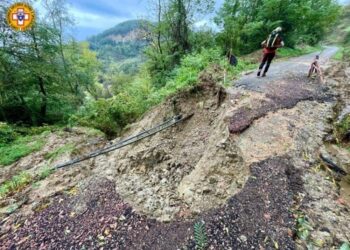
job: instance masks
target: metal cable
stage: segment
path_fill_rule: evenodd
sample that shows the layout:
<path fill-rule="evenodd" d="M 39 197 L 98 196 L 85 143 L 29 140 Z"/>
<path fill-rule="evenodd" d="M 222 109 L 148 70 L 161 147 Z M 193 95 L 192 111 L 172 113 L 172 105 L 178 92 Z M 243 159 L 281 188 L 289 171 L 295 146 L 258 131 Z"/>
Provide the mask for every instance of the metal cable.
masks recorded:
<path fill-rule="evenodd" d="M 100 155 L 105 154 L 110 152 L 124 147 L 131 144 L 139 141 L 143 139 L 151 136 L 179 123 L 192 117 L 195 114 L 191 114 L 189 115 L 184 117 L 181 115 L 179 115 L 167 120 L 163 123 L 156 126 L 148 130 L 146 130 L 134 136 L 132 136 L 118 142 L 117 143 L 102 149 L 91 153 L 87 155 L 74 159 L 65 163 L 56 165 L 53 169 L 58 169 L 73 165 L 89 159 L 94 158 Z"/>

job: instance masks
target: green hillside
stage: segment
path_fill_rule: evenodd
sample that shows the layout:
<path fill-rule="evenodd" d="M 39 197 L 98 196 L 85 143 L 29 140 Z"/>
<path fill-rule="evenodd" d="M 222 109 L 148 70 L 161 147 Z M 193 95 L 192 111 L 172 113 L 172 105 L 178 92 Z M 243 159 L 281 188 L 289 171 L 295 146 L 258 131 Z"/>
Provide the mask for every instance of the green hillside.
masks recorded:
<path fill-rule="evenodd" d="M 112 61 L 114 62 L 140 56 L 140 55 L 148 43 L 145 39 L 145 30 L 143 27 L 144 20 L 131 20 L 119 24 L 99 34 L 88 39 L 91 49 L 97 52 L 98 58 L 108 62 Z"/>

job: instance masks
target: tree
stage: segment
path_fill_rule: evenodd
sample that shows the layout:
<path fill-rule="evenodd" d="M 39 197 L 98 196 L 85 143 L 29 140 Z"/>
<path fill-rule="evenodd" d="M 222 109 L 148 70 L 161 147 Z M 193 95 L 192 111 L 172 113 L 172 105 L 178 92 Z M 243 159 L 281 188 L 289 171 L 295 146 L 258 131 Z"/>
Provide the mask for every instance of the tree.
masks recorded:
<path fill-rule="evenodd" d="M 153 10 L 156 22 L 149 23 L 147 30 L 150 31 L 147 38 L 151 44 L 146 52 L 148 58 L 147 67 L 153 78 L 154 85 L 157 87 L 163 86 L 166 78 L 173 68 L 180 63 L 182 56 L 191 51 L 192 44 L 190 39 L 192 30 L 192 26 L 196 18 L 213 10 L 214 1 L 210 0 L 158 0 L 153 3 L 154 8 Z"/>
<path fill-rule="evenodd" d="M 292 47 L 301 42 L 315 44 L 324 38 L 327 31 L 336 20 L 340 10 L 339 6 L 335 0 L 234 0 L 225 0 L 225 1 L 216 18 L 216 23 L 222 27 L 222 30 L 218 36 L 218 41 L 225 50 L 232 49 L 237 55 L 249 53 L 259 48 L 260 43 L 264 40 L 271 31 L 278 26 L 282 26 L 286 45 Z"/>
<path fill-rule="evenodd" d="M 38 18 L 32 28 L 24 32 L 15 32 L 6 25 L 5 15 L 1 15 L 0 54 L 0 87 L 1 91 L 0 98 L 0 120 L 12 122 L 19 122 L 39 125 L 45 123 L 52 123 L 67 120 L 69 114 L 75 111 L 77 107 L 83 103 L 85 92 L 94 82 L 98 65 L 96 55 L 89 50 L 87 44 L 80 44 L 63 38 L 64 31 L 63 26 L 66 14 L 62 12 L 64 5 L 63 1 L 46 2 L 48 9 L 58 15 L 46 22 Z M 0 9 L 4 14 L 6 10 L 5 5 Z M 61 7 L 60 14 L 56 11 Z"/>

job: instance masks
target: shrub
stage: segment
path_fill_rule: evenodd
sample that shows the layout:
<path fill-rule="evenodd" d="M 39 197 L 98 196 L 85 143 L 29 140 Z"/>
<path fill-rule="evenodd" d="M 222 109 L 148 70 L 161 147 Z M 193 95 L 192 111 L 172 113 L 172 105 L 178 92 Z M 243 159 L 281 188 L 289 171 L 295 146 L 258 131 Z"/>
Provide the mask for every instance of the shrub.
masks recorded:
<path fill-rule="evenodd" d="M 146 74 L 146 77 L 137 77 L 131 83 L 126 85 L 121 89 L 118 90 L 118 94 L 111 98 L 107 99 L 89 100 L 75 115 L 71 116 L 70 123 L 73 124 L 78 124 L 82 126 L 95 128 L 105 133 L 107 137 L 111 138 L 119 134 L 126 125 L 134 121 L 148 109 L 147 102 L 147 98 L 151 90 L 149 83 L 149 79 Z"/>
<path fill-rule="evenodd" d="M 9 125 L 5 123 L 1 123 L 0 121 L 0 144 L 4 144 L 9 143 L 13 141 L 17 138 L 18 135 L 14 129 Z"/>
<path fill-rule="evenodd" d="M 20 191 L 21 190 L 33 180 L 32 176 L 26 172 L 23 172 L 19 174 L 14 176 L 13 176 L 11 180 L 7 181 L 0 186 L 0 198 L 2 199 L 8 196 L 9 194 Z"/>

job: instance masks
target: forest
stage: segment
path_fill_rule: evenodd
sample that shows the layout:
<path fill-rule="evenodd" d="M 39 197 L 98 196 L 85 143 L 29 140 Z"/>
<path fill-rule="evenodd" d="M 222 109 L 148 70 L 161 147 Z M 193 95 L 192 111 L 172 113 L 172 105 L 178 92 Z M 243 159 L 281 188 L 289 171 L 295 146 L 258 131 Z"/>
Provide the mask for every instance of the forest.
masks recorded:
<path fill-rule="evenodd" d="M 64 0 L 48 0 L 42 2 L 46 10 L 45 16 L 38 16 L 35 24 L 30 30 L 23 32 L 16 32 L 6 25 L 5 13 L 9 3 L 1 3 L 0 46 L 0 118 L 2 126 L 12 131 L 19 127 L 26 128 L 42 126 L 73 126 L 77 125 L 92 127 L 102 131 L 110 137 L 118 135 L 125 126 L 136 120 L 146 111 L 177 91 L 195 84 L 199 73 L 209 65 L 218 64 L 228 75 L 227 79 L 232 79 L 241 72 L 255 67 L 257 62 L 248 59 L 250 54 L 260 49 L 260 43 L 277 26 L 283 27 L 283 34 L 287 47 L 281 51 L 280 56 L 296 55 L 311 51 L 323 41 L 343 12 L 342 8 L 335 0 L 249 0 L 226 0 L 217 12 L 214 8 L 214 0 L 181 0 L 151 1 L 152 19 L 129 22 L 92 37 L 85 42 L 77 42 L 67 31 L 74 23 Z M 136 40 L 123 42 L 106 39 L 116 33 L 122 35 L 131 30 L 137 31 Z M 213 15 L 218 29 L 206 27 L 196 28 L 194 24 L 207 15 Z M 230 49 L 240 59 L 236 68 L 229 65 L 226 56 Z M 344 40 L 349 44 L 348 37 Z"/>

